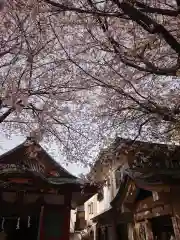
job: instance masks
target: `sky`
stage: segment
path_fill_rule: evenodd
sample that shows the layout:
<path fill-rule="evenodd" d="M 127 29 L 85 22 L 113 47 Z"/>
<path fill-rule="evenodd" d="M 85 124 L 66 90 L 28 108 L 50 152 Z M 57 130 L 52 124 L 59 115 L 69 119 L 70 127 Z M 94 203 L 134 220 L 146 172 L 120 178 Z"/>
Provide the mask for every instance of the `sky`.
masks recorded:
<path fill-rule="evenodd" d="M 82 167 L 77 165 L 77 163 L 75 164 L 71 164 L 67 165 L 63 162 L 60 159 L 60 152 L 59 152 L 57 147 L 56 144 L 52 144 L 52 148 L 49 149 L 48 153 L 58 162 L 67 170 L 74 175 L 78 176 L 79 174 L 83 173 L 87 173 L 88 171 L 89 170 Z M 0 155 L 8 151 L 22 143 L 25 139 L 24 137 L 20 136 L 13 136 L 10 138 L 7 137 L 1 133 L 0 136 Z"/>

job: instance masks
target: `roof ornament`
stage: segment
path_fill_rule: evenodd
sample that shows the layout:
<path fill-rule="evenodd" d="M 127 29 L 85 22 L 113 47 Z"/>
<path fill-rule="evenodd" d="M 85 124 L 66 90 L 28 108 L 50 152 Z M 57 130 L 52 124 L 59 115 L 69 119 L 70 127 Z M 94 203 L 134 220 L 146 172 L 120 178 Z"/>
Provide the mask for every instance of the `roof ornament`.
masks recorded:
<path fill-rule="evenodd" d="M 35 138 L 28 136 L 30 137 L 27 137 L 25 142 L 24 145 L 24 146 L 28 146 L 26 147 L 33 145 L 35 144 L 33 143 L 37 143 L 36 142 Z"/>
<path fill-rule="evenodd" d="M 44 130 L 40 128 L 36 128 L 38 129 L 35 129 L 30 132 L 30 136 L 26 138 L 28 139 L 26 140 L 28 140 L 34 143 L 40 143 L 38 142 L 42 141 L 44 132 Z"/>

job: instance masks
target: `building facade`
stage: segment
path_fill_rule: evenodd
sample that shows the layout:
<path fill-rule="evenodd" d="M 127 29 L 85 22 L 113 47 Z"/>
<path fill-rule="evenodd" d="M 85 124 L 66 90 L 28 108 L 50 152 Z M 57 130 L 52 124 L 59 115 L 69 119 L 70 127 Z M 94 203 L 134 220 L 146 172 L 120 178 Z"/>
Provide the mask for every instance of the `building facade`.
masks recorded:
<path fill-rule="evenodd" d="M 157 144 L 120 139 L 116 139 L 112 146 L 101 153 L 91 172 L 91 176 L 98 182 L 100 183 L 99 192 L 89 199 L 84 205 L 86 225 L 86 239 L 101 240 L 116 240 L 120 239 L 125 240 L 170 240 L 175 239 L 180 240 L 180 150 L 180 146 L 171 146 L 163 144 Z"/>
<path fill-rule="evenodd" d="M 57 240 L 69 240 L 70 224 L 70 210 L 83 203 L 96 192 L 96 189 L 92 186 L 82 183 L 79 179 L 68 172 L 59 164 L 51 158 L 48 154 L 37 142 L 32 139 L 27 139 L 26 141 L 8 152 L 0 156 L 0 228 L 1 236 L 6 234 L 6 239 L 28 239 L 48 240 L 52 239 Z M 84 192 L 82 195 L 82 188 Z"/>
<path fill-rule="evenodd" d="M 85 202 L 84 207 L 85 213 L 86 229 L 85 227 L 86 236 L 83 237 L 87 239 L 98 240 L 114 240 L 117 231 L 114 226 L 115 223 L 112 220 L 114 219 L 112 215 L 117 213 L 114 213 L 111 204 L 112 200 L 114 199 L 117 193 L 119 188 L 119 184 L 121 176 L 120 168 L 122 167 L 121 161 L 114 161 L 109 165 L 105 164 L 101 164 L 100 158 L 95 164 L 94 168 L 92 169 L 90 174 L 94 181 L 99 183 L 98 193 L 93 196 Z M 106 156 L 106 153 L 103 152 L 100 157 Z"/>

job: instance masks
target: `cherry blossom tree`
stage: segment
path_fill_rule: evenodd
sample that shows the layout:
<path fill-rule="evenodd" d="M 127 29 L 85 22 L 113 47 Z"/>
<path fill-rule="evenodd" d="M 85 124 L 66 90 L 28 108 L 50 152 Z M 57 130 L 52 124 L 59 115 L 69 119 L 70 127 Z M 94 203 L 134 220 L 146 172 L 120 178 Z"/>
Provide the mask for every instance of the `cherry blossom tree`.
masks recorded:
<path fill-rule="evenodd" d="M 179 118 L 180 114 L 179 103 L 179 56 L 180 48 L 178 24 L 179 26 L 179 9 L 180 3 L 178 0 L 174 1 L 162 0 L 150 1 L 111 0 L 101 1 L 87 0 L 75 2 L 73 1 L 64 1 L 44 0 L 42 2 L 47 4 L 56 17 L 56 23 L 61 23 L 63 19 L 68 18 L 70 22 L 66 22 L 68 34 L 65 42 L 60 36 L 66 36 L 56 27 L 56 35 L 66 54 L 69 60 L 77 68 L 77 76 L 84 79 L 85 87 L 91 87 L 94 83 L 93 94 L 97 98 L 93 107 L 98 109 L 98 115 L 96 120 L 101 128 L 101 132 L 106 129 L 108 131 L 109 125 L 113 126 L 117 129 L 121 126 L 120 130 L 125 132 L 128 136 L 132 130 L 136 129 L 136 138 L 141 134 L 143 129 L 152 135 L 156 138 L 167 137 L 167 134 L 179 131 Z"/>
<path fill-rule="evenodd" d="M 171 75 L 175 76 L 178 75 L 179 65 L 179 59 L 180 45 L 178 41 L 178 25 L 179 21 L 178 17 L 179 11 L 179 0 L 168 1 L 164 0 L 148 1 L 113 0 L 99 1 L 89 0 L 79 1 L 75 3 L 72 1 L 62 1 L 44 0 L 52 9 L 58 13 L 64 12 L 74 17 L 81 19 L 86 25 L 85 25 L 90 34 L 103 45 L 104 50 L 113 52 L 118 56 L 118 60 L 127 66 L 134 68 L 141 71 L 161 75 Z M 173 24 L 173 30 L 170 28 Z M 93 26 L 88 25 L 89 24 L 93 24 Z"/>
<path fill-rule="evenodd" d="M 157 0 L 141 1 L 131 0 L 106 0 L 102 1 L 88 0 L 73 1 L 53 0 L 24 0 L 6 1 L 0 0 L 1 19 L 0 58 L 0 73 L 1 95 L 0 102 L 1 112 L 0 121 L 5 131 L 13 131 L 17 129 L 25 133 L 32 132 L 41 139 L 41 134 L 49 141 L 55 139 L 59 142 L 61 147 L 67 154 L 71 153 L 77 159 L 88 159 L 81 156 L 87 153 L 95 142 L 119 130 L 129 136 L 134 130 L 135 139 L 141 135 L 143 131 L 157 138 L 178 132 L 180 112 L 179 105 L 179 58 L 180 46 L 178 41 L 179 37 L 179 1 Z"/>
<path fill-rule="evenodd" d="M 84 127 L 85 118 L 83 112 L 83 108 L 81 104 L 81 96 L 85 88 L 76 77 L 76 71 L 69 62 L 63 48 L 57 39 L 55 30 L 51 22 L 51 15 L 49 7 L 44 4 L 40 6 L 37 1 L 8 1 L 4 3 L 0 2 L 2 5 L 0 19 L 1 17 L 0 60 L 0 82 L 1 86 L 0 95 L 0 116 L 1 130 L 8 134 L 15 132 L 20 132 L 25 135 L 30 135 L 36 138 L 37 141 L 45 140 L 49 144 L 54 141 L 58 142 L 62 153 L 74 161 L 84 161 L 81 155 L 85 153 L 88 146 L 83 143 L 82 138 L 87 141 L 89 133 L 88 126 Z"/>

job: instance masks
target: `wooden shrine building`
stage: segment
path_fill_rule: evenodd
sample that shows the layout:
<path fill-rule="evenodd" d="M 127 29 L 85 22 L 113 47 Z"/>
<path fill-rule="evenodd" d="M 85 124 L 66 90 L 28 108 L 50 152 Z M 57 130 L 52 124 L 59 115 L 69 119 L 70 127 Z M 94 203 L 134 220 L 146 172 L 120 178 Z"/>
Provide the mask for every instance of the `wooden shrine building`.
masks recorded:
<path fill-rule="evenodd" d="M 96 190 L 94 186 L 82 183 L 79 179 L 72 175 L 51 158 L 45 150 L 41 146 L 31 139 L 27 139 L 25 142 L 8 152 L 0 156 L 0 231 L 2 236 L 9 240 L 16 239 L 20 240 L 25 238 L 31 240 L 35 239 L 42 240 L 69 240 L 70 216 L 70 210 L 81 204 L 94 194 Z"/>
<path fill-rule="evenodd" d="M 120 217 L 116 214 L 118 219 L 115 221 L 124 220 L 118 225 L 120 233 L 126 229 L 126 237 L 124 233 L 122 240 L 168 240 L 173 239 L 180 240 L 180 146 L 159 144 L 128 140 L 120 139 L 119 147 L 118 151 L 126 157 L 126 168 L 121 168 L 123 171 L 119 189 L 116 196 L 111 203 L 112 208 L 118 210 Z M 126 215 L 129 213 L 133 214 L 131 219 L 122 219 L 122 215 Z"/>

